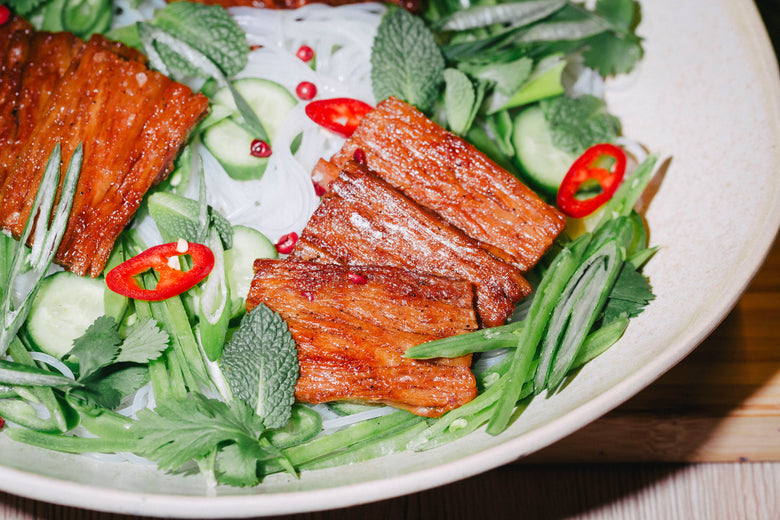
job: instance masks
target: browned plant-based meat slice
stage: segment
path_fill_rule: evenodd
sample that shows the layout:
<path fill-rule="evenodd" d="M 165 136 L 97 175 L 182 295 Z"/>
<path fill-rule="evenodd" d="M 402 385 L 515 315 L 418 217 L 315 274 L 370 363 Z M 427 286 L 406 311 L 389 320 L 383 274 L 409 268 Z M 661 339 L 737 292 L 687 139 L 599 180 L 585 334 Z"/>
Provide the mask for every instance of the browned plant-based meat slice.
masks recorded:
<path fill-rule="evenodd" d="M 30 137 L 37 122 L 42 116 L 50 97 L 74 59 L 84 45 L 83 41 L 71 33 L 32 32 L 24 34 L 18 34 L 16 52 L 20 59 L 15 73 L 11 71 L 2 77 L 3 102 L 0 106 L 0 120 L 3 128 L 0 139 L 0 185 Z"/>
<path fill-rule="evenodd" d="M 412 346 L 428 341 L 474 330 L 477 326 L 473 305 L 474 293 L 472 284 L 391 267 L 334 265 L 305 262 L 258 259 L 254 264 L 255 274 L 247 300 L 248 310 L 263 302 L 286 321 L 298 348 L 300 375 L 295 391 L 297 400 L 314 403 L 344 400 L 385 403 L 425 416 L 438 416 L 473 399 L 476 394 L 475 380 L 470 371 L 471 356 L 450 359 L 414 360 L 403 357 L 404 352 Z"/>
<path fill-rule="evenodd" d="M 54 261 L 78 274 L 100 275 L 117 236 L 133 216 L 147 190 L 170 172 L 173 160 L 185 142 L 191 129 L 208 113 L 208 99 L 150 69 L 134 58 L 137 54 L 128 49 L 117 54 L 118 44 L 108 43 L 103 37 L 95 37 L 84 45 L 56 86 L 26 140 L 19 145 L 18 157 L 8 169 L 0 193 L 0 226 L 18 236 L 24 227 L 47 160 L 57 142 L 62 144 L 63 168 L 80 142 L 84 148 L 83 166 L 68 226 Z"/>
<path fill-rule="evenodd" d="M 502 324 L 512 312 L 515 303 L 530 292 L 531 288 L 518 269 L 489 254 L 475 241 L 431 212 L 425 210 L 360 165 L 350 161 L 344 167 L 303 231 L 292 254 L 295 259 L 354 265 L 389 265 L 469 281 L 476 286 L 478 315 L 483 326 L 494 326 Z"/>
<path fill-rule="evenodd" d="M 563 215 L 540 199 L 535 193 L 507 171 L 497 165 L 468 143 L 434 123 L 413 107 L 395 98 L 389 98 L 364 117 L 357 129 L 331 161 L 340 168 L 349 160 L 353 159 L 358 148 L 366 166 L 419 204 L 436 212 L 446 221 L 482 243 L 494 254 L 508 260 L 525 272 L 535 264 L 566 225 Z"/>

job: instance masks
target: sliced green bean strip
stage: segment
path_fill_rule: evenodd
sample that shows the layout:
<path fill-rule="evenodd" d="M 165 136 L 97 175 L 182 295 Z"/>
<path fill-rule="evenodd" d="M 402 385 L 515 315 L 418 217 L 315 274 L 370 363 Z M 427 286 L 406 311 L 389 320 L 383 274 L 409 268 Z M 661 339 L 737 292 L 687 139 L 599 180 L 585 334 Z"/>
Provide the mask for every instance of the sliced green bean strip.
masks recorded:
<path fill-rule="evenodd" d="M 93 452 L 102 453 L 137 452 L 139 448 L 134 440 L 128 439 L 115 439 L 91 438 L 45 433 L 22 428 L 8 428 L 5 432 L 12 440 L 26 444 L 55 451 L 80 454 Z"/>

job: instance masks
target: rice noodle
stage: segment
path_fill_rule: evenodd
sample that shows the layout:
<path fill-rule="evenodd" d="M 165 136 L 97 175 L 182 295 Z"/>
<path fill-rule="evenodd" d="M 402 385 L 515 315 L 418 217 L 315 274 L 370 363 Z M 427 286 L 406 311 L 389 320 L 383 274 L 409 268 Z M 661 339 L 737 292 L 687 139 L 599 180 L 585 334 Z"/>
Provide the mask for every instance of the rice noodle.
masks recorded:
<path fill-rule="evenodd" d="M 47 364 L 58 371 L 67 378 L 75 380 L 75 376 L 68 366 L 53 356 L 41 352 L 31 351 L 30 355 L 33 360 Z"/>

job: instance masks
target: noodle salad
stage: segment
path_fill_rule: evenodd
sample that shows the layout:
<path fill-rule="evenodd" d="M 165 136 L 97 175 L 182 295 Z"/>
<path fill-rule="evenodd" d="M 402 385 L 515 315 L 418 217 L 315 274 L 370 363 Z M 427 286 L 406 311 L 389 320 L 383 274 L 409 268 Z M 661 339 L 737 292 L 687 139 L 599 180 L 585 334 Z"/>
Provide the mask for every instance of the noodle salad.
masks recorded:
<path fill-rule="evenodd" d="M 105 272 L 167 243 L 198 266 L 193 243 L 205 244 L 213 253 L 207 273 L 177 294 L 158 302 L 117 295 L 111 280 L 81 278 L 51 266 L 35 290 L 28 316 L 0 361 L 0 428 L 15 441 L 104 460 L 156 465 L 172 473 L 198 469 L 213 485 L 255 486 L 271 473 L 291 473 L 365 461 L 397 451 L 431 449 L 482 428 L 494 435 L 506 430 L 518 403 L 555 392 L 576 369 L 617 342 L 630 321 L 654 298 L 641 268 L 653 255 L 641 217 L 632 209 L 653 174 L 657 157 L 621 134 L 619 120 L 608 112 L 603 99 L 608 77 L 630 72 L 643 53 L 634 31 L 638 7 L 630 0 L 600 0 L 587 5 L 563 0 L 536 0 L 495 5 L 433 0 L 416 15 L 378 2 L 335 6 L 312 4 L 293 10 L 236 7 L 228 9 L 184 2 L 115 0 L 102 33 L 148 53 L 151 66 L 210 96 L 211 111 L 192 136 L 169 178 L 150 193 L 130 226 L 120 237 Z M 314 405 L 292 402 L 293 379 L 274 364 L 294 363 L 295 347 L 278 316 L 260 311 L 245 312 L 254 257 L 283 258 L 320 203 L 321 194 L 311 175 L 319 160 L 338 153 L 346 138 L 318 124 L 306 110 L 311 100 L 350 99 L 372 107 L 390 95 L 405 99 L 489 156 L 568 214 L 566 231 L 530 274 L 535 295 L 522 300 L 506 324 L 417 346 L 406 356 L 424 359 L 478 353 L 472 368 L 480 394 L 472 401 L 433 420 L 387 406 L 340 402 Z M 23 299 L 24 273 L 15 278 L 10 259 L 27 254 L 5 235 L 3 281 L 8 298 Z M 591 157 L 627 162 L 617 181 L 603 180 L 602 168 L 585 164 L 589 179 L 571 182 L 569 169 Z M 236 41 L 200 30 L 218 15 Z M 46 29 L 45 4 L 30 9 L 30 19 Z M 405 62 L 385 75 L 376 64 L 382 60 Z M 600 202 L 583 210 L 586 188 L 596 192 Z M 217 54 L 227 54 L 241 65 L 227 71 Z M 264 140 L 245 136 L 248 127 L 263 133 Z M 141 285 L 155 286 L 147 271 Z M 66 311 L 55 313 L 53 302 L 61 302 Z"/>

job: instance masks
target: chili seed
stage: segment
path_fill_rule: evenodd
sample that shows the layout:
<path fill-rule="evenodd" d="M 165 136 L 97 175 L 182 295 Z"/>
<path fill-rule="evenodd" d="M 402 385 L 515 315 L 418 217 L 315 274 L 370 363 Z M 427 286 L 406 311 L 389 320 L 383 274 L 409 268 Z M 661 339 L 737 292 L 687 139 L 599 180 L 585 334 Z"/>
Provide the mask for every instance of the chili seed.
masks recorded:
<path fill-rule="evenodd" d="M 306 45 L 302 45 L 296 52 L 296 56 L 303 61 L 306 62 L 310 61 L 314 56 L 314 52 L 312 48 Z"/>
<path fill-rule="evenodd" d="M 353 160 L 359 164 L 365 166 L 366 164 L 366 156 L 364 151 L 360 148 L 356 148 L 354 152 L 353 153 Z"/>
<path fill-rule="evenodd" d="M 257 158 L 265 158 L 270 156 L 272 152 L 270 145 L 266 142 L 260 139 L 255 139 L 251 142 L 250 153 L 251 155 Z"/>
<path fill-rule="evenodd" d="M 296 88 L 296 95 L 302 100 L 308 101 L 313 99 L 317 94 L 317 90 L 316 86 L 312 83 L 307 81 L 303 81 L 298 84 Z"/>
<path fill-rule="evenodd" d="M 348 277 L 351 282 L 357 285 L 362 285 L 367 283 L 367 278 L 361 274 L 355 273 L 350 272 L 349 274 L 348 272 Z"/>
<path fill-rule="evenodd" d="M 319 183 L 315 181 L 312 181 L 312 182 L 316 196 L 320 197 L 324 196 L 327 192 L 327 188 Z"/>
<path fill-rule="evenodd" d="M 298 239 L 297 233 L 293 232 L 282 236 L 279 240 L 275 245 L 277 251 L 281 254 L 288 254 L 292 252 L 296 243 Z"/>

